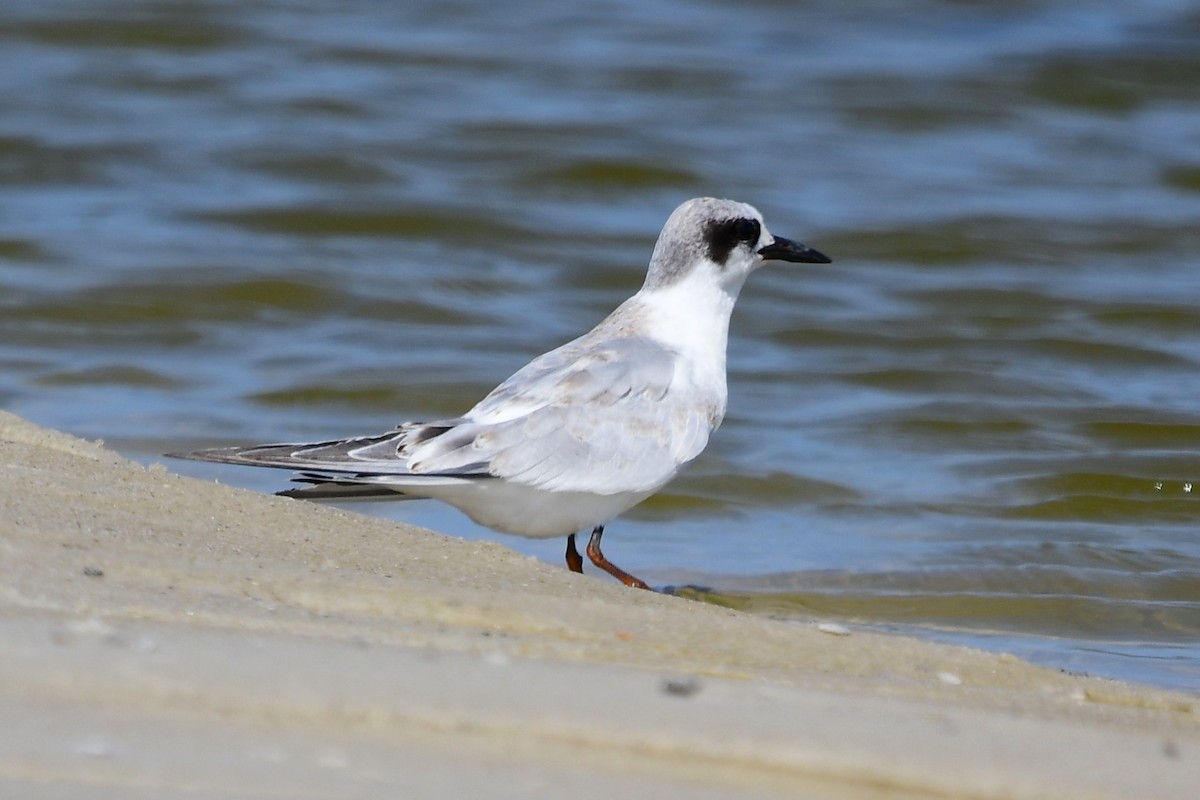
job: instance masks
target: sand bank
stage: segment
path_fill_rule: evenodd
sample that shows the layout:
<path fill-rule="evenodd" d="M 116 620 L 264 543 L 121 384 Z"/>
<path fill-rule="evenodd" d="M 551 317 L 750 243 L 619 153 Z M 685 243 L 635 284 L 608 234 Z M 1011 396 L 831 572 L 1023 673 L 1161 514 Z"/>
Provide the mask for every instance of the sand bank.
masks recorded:
<path fill-rule="evenodd" d="M 0 414 L 0 797 L 676 797 L 752 797 L 1193 798 L 1200 783 L 1200 697 L 1048 671 L 1007 656 L 858 631 L 833 636 L 810 624 L 763 619 L 674 597 L 638 591 L 523 557 L 498 544 L 474 543 L 314 504 L 255 494 L 131 464 L 104 448 Z"/>

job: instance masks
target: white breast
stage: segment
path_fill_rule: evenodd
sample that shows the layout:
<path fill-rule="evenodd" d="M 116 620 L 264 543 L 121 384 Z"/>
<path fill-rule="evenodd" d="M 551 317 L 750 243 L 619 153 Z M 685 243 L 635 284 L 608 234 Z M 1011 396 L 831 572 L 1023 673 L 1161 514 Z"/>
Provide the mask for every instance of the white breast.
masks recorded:
<path fill-rule="evenodd" d="M 634 299 L 647 307 L 643 323 L 647 334 L 678 353 L 672 392 L 688 392 L 713 410 L 713 428 L 723 419 L 727 402 L 726 357 L 729 322 L 736 299 L 714 281 L 708 271 L 699 269 L 671 285 L 640 293 Z"/>

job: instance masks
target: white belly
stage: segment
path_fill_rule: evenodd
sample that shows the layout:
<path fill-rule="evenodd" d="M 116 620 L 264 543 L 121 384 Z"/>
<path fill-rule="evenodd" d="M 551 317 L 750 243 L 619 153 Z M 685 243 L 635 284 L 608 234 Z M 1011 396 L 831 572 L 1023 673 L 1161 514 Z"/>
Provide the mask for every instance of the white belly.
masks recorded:
<path fill-rule="evenodd" d="M 504 533 L 531 538 L 549 538 L 589 531 L 596 526 L 605 524 L 654 493 L 657 488 L 645 492 L 602 495 L 582 492 L 551 492 L 494 479 L 408 489 L 406 493 L 441 500 L 461 510 L 477 523 Z"/>

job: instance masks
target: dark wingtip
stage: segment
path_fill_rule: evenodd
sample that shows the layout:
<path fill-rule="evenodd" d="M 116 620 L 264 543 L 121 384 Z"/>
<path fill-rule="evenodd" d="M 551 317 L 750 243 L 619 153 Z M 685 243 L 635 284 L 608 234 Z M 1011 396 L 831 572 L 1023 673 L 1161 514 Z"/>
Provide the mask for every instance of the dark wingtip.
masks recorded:
<path fill-rule="evenodd" d="M 203 461 L 222 463 L 236 463 L 236 457 L 242 448 L 233 447 L 231 448 L 216 448 L 196 451 L 163 453 L 163 457 L 182 460 Z"/>

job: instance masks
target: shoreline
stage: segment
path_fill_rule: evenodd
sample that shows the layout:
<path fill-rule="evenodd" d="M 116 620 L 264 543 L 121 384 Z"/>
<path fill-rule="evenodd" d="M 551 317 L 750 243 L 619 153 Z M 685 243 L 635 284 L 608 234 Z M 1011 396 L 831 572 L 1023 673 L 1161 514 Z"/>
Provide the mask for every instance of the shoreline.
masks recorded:
<path fill-rule="evenodd" d="M 644 797 L 687 791 L 691 796 L 906 797 L 932 792 L 954 797 L 1191 797 L 1200 781 L 1200 696 L 1063 673 L 995 653 L 858 630 L 835 636 L 810 623 L 767 619 L 677 597 L 646 593 L 535 561 L 494 543 L 465 542 L 391 521 L 177 476 L 160 465 L 142 467 L 94 444 L 0 413 L 0 551 L 8 568 L 0 582 L 0 703 L 16 722 L 0 738 L 0 784 L 13 796 L 264 796 L 288 791 L 317 798 L 417 788 L 422 796 L 453 797 L 515 783 L 512 796 Z"/>

